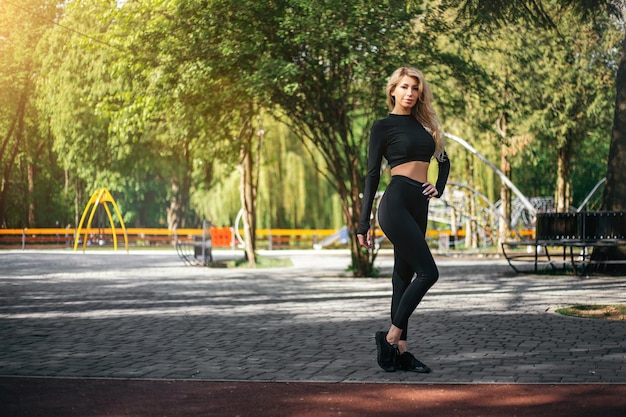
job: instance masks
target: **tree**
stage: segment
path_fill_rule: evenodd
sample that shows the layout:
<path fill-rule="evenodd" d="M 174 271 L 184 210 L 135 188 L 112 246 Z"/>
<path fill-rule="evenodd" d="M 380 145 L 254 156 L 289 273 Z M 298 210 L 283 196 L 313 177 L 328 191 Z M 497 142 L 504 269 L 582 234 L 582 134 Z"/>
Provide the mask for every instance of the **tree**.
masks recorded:
<path fill-rule="evenodd" d="M 626 3 L 622 0 L 557 0 L 553 2 L 548 0 L 518 0 L 514 1 L 504 0 L 465 0 L 459 4 L 445 0 L 445 4 L 458 10 L 467 17 L 470 24 L 475 23 L 483 25 L 500 24 L 526 18 L 539 27 L 556 27 L 554 21 L 557 14 L 551 14 L 549 6 L 553 4 L 572 11 L 577 14 L 582 21 L 594 21 L 599 15 L 610 15 L 622 20 L 622 24 L 626 19 Z M 622 51 L 615 80 L 616 96 L 613 124 L 608 159 L 605 191 L 603 199 L 603 209 L 613 211 L 626 209 L 626 172 L 623 168 L 626 156 L 626 28 L 623 24 Z M 612 258 L 626 259 L 626 249 L 616 253 L 612 253 Z"/>
<path fill-rule="evenodd" d="M 579 155 L 584 143 L 590 141 L 598 141 L 590 132 L 604 133 L 608 138 L 614 85 L 615 71 L 608 63 L 617 61 L 616 53 L 619 33 L 611 19 L 600 17 L 593 23 L 578 23 L 569 12 L 562 12 L 553 19 L 558 31 L 536 31 L 533 37 L 542 46 L 529 54 L 528 65 L 521 67 L 522 74 L 527 79 L 536 79 L 538 88 L 532 89 L 533 85 L 526 84 L 525 105 L 535 109 L 527 124 L 534 135 L 542 140 L 545 150 L 556 149 L 557 167 L 555 201 L 556 210 L 560 212 L 569 211 L 572 197 L 571 180 L 574 160 Z M 600 173 L 595 180 L 602 178 Z"/>
<path fill-rule="evenodd" d="M 593 21 L 598 16 L 604 14 L 613 16 L 625 20 L 626 3 L 622 0 L 597 0 L 593 1 L 577 0 L 557 0 L 553 2 L 546 0 L 519 0 L 515 1 L 501 0 L 466 0 L 460 3 L 445 1 L 447 5 L 458 9 L 469 19 L 468 23 L 487 24 L 501 24 L 521 19 L 528 19 L 539 27 L 555 26 L 554 21 L 555 16 L 549 13 L 548 5 L 554 3 L 564 8 L 573 10 L 581 20 Z M 607 210 L 624 210 L 626 206 L 626 172 L 622 169 L 626 150 L 626 29 L 624 33 L 625 38 L 622 44 L 623 51 L 616 77 L 615 87 L 617 91 L 612 135 L 607 170 L 607 180 L 603 206 Z"/>
<path fill-rule="evenodd" d="M 128 189 L 144 193 L 154 174 L 148 169 L 136 169 L 146 167 L 145 161 L 151 147 L 145 145 L 135 118 L 120 117 L 124 97 L 131 95 L 128 88 L 129 79 L 115 67 L 115 63 L 123 51 L 108 43 L 102 35 L 109 25 L 107 19 L 114 10 L 111 5 L 92 1 L 79 1 L 68 4 L 63 10 L 61 24 L 53 26 L 39 46 L 42 63 L 41 75 L 38 80 L 39 104 L 40 113 L 47 115 L 54 142 L 54 148 L 66 173 L 68 187 L 74 186 L 76 225 L 88 197 L 98 188 L 105 187 L 122 197 L 117 199 L 122 207 L 126 222 L 133 220 L 130 207 L 137 209 L 137 205 L 124 198 Z M 136 99 L 134 103 L 135 108 L 140 100 Z"/>
<path fill-rule="evenodd" d="M 622 42 L 622 49 L 616 79 L 616 86 L 617 92 L 615 105 L 613 129 L 611 135 L 608 164 L 607 165 L 606 186 L 603 201 L 603 209 L 611 211 L 626 210 L 626 170 L 623 169 L 626 164 L 626 37 Z M 622 21 L 626 21 L 626 12 L 622 3 Z M 621 256 L 626 257 L 626 252 L 623 252 Z"/>
<path fill-rule="evenodd" d="M 207 146 L 213 155 L 218 155 L 221 160 L 236 166 L 240 173 L 240 199 L 243 212 L 243 222 L 246 258 L 253 267 L 256 261 L 256 202 L 259 178 L 259 168 L 261 153 L 262 130 L 261 117 L 263 107 L 258 88 L 250 74 L 251 60 L 257 45 L 263 42 L 253 27 L 263 22 L 248 21 L 244 30 L 254 37 L 250 50 L 241 49 L 232 35 L 243 28 L 232 28 L 229 17 L 233 14 L 248 15 L 246 8 L 227 9 L 219 0 L 196 1 L 179 0 L 174 10 L 173 28 L 187 47 L 178 58 L 185 66 L 197 67 L 203 75 L 195 85 L 195 94 L 203 99 L 196 106 L 203 114 L 206 128 L 212 133 Z"/>
<path fill-rule="evenodd" d="M 244 84 L 253 86 L 246 97 L 258 97 L 258 103 L 267 103 L 269 110 L 279 109 L 274 115 L 284 121 L 300 138 L 305 146 L 312 145 L 317 152 L 309 151 L 310 156 L 322 155 L 322 164 L 328 171 L 328 179 L 340 196 L 344 220 L 352 235 L 351 246 L 353 271 L 358 275 L 372 275 L 373 254 L 361 251 L 354 233 L 360 214 L 360 196 L 363 180 L 369 126 L 374 118 L 385 113 L 383 91 L 384 79 L 398 66 L 408 61 L 410 46 L 416 42 L 406 33 L 411 33 L 413 17 L 419 12 L 416 8 L 407 8 L 405 1 L 363 1 L 346 3 L 338 0 L 290 0 L 264 4 L 254 1 L 216 0 L 205 2 L 205 7 L 198 9 L 196 21 L 202 21 L 207 31 L 198 33 L 202 40 L 211 39 L 218 54 L 212 63 L 224 73 Z"/>
<path fill-rule="evenodd" d="M 446 46 L 470 63 L 470 70 L 461 77 L 452 77 L 443 84 L 443 98 L 459 96 L 460 103 L 455 106 L 454 111 L 446 115 L 446 120 L 452 128 L 460 131 L 463 136 L 468 137 L 488 155 L 499 155 L 499 169 L 506 177 L 511 177 L 513 157 L 531 141 L 520 121 L 531 111 L 523 106 L 521 98 L 523 94 L 521 87 L 522 81 L 528 75 L 521 76 L 520 70 L 524 65 L 528 51 L 519 45 L 527 35 L 520 26 L 516 26 L 486 33 L 475 28 L 467 28 L 449 23 L 444 36 L 452 40 Z M 492 195 L 500 194 L 500 214 L 498 228 L 498 244 L 510 237 L 511 191 L 504 182 L 500 182 L 499 191 L 493 190 Z M 470 186 L 474 180 L 473 175 L 474 165 L 467 163 L 465 175 Z M 474 236 L 473 226 L 470 222 L 465 235 Z M 484 190 L 487 180 L 476 186 L 489 195 L 491 190 Z M 430 19 L 438 19 L 436 15 Z"/>
<path fill-rule="evenodd" d="M 372 274 L 373 253 L 361 251 L 355 235 L 360 215 L 360 197 L 365 169 L 365 152 L 370 124 L 380 112 L 384 79 L 394 67 L 406 59 L 407 55 L 399 52 L 410 43 L 402 44 L 407 38 L 399 35 L 400 30 L 409 30 L 412 14 L 403 9 L 402 2 L 376 2 L 298 1 L 291 1 L 279 16 L 277 31 L 271 34 L 277 46 L 270 45 L 263 57 L 258 77 L 268 93 L 270 100 L 280 106 L 289 117 L 285 121 L 306 145 L 313 144 L 324 160 L 317 163 L 328 168 L 330 183 L 334 185 L 342 204 L 343 216 L 351 237 L 352 268 L 356 276 L 368 276 Z M 316 155 L 311 148 L 309 155 Z"/>
<path fill-rule="evenodd" d="M 37 219 L 42 210 L 37 210 L 37 205 L 45 202 L 38 196 L 43 195 L 51 196 L 49 184 L 57 180 L 58 173 L 51 169 L 47 172 L 52 176 L 48 178 L 38 173 L 49 168 L 47 156 L 52 152 L 48 146 L 46 129 L 40 130 L 39 120 L 35 105 L 35 87 L 40 65 L 34 52 L 38 43 L 50 26 L 56 13 L 56 8 L 49 2 L 41 0 L 28 0 L 20 2 L 3 2 L 0 6 L 0 116 L 0 160 L 2 168 L 0 183 L 0 223 L 3 227 L 12 226 L 36 226 L 39 221 L 44 222 L 50 219 Z M 61 214 L 54 210 L 53 216 Z"/>
<path fill-rule="evenodd" d="M 82 0 L 67 4 L 61 26 L 51 32 L 49 42 L 42 48 L 48 52 L 45 74 L 42 84 L 42 107 L 50 114 L 56 145 L 65 167 L 92 187 L 105 186 L 120 195 L 118 201 L 124 208 L 125 220 L 143 224 L 166 224 L 170 229 L 200 224 L 190 207 L 190 196 L 195 186 L 206 183 L 207 171 L 216 152 L 211 152 L 211 126 L 217 121 L 209 116 L 214 108 L 204 102 L 204 93 L 216 90 L 216 85 L 207 80 L 206 63 L 197 65 L 174 14 L 175 8 L 168 2 L 154 0 L 150 2 L 128 2 L 119 8 L 101 0 Z M 69 35 L 65 25 L 75 31 Z"/>

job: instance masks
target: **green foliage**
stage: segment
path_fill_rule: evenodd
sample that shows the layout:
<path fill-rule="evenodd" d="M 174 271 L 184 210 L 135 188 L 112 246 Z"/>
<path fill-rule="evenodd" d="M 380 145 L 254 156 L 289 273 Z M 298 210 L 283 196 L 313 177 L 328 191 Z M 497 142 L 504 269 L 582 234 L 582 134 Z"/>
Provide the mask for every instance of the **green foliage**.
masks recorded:
<path fill-rule="evenodd" d="M 500 144 L 504 142 L 513 165 L 512 179 L 527 196 L 550 196 L 554 194 L 556 180 L 557 150 L 568 148 L 567 160 L 572 163 L 571 175 L 565 179 L 571 183 L 573 202 L 580 202 L 604 174 L 609 139 L 614 97 L 615 64 L 622 34 L 614 19 L 599 17 L 588 23 L 580 23 L 577 17 L 565 9 L 558 12 L 550 5 L 542 4 L 541 11 L 555 17 L 547 27 L 542 28 L 508 14 L 507 24 L 485 30 L 484 26 L 451 25 L 456 13 L 442 13 L 429 18 L 447 29 L 441 43 L 445 49 L 469 62 L 464 77 L 452 77 L 442 83 L 443 88 L 437 91 L 444 105 L 441 113 L 448 129 L 467 138 L 493 161 L 499 160 Z M 482 2 L 464 2 L 465 11 L 472 9 Z M 484 177 L 476 184 L 479 189 L 490 183 Z M 488 196 L 496 192 L 482 189 Z M 493 186 L 499 186 L 499 182 L 492 182 Z M 479 174 L 479 169 L 469 176 Z M 507 122 L 503 130 L 502 120 Z M 510 9 L 506 13 L 517 13 Z"/>
<path fill-rule="evenodd" d="M 525 83 L 521 103 L 524 109 L 532 109 L 525 122 L 528 131 L 541 141 L 531 145 L 536 155 L 553 156 L 552 161 L 556 160 L 555 151 L 566 147 L 571 150 L 572 171 L 569 180 L 572 187 L 572 201 L 576 204 L 582 200 L 599 179 L 605 176 L 614 105 L 616 68 L 609 64 L 618 60 L 618 48 L 622 35 L 621 30 L 608 19 L 598 19 L 592 24 L 578 24 L 571 14 L 563 13 L 554 21 L 560 33 L 536 31 L 526 33 L 524 39 L 541 47 L 529 49 L 527 64 L 520 67 L 523 78 L 531 81 Z M 555 178 L 554 170 L 546 170 L 544 178 Z M 548 160 L 543 162 L 548 166 L 556 165 Z M 519 162 L 527 164 L 527 159 L 522 158 Z"/>
<path fill-rule="evenodd" d="M 291 133 L 285 125 L 266 117 L 263 123 L 265 134 L 261 154 L 260 180 L 258 192 L 257 227 L 262 228 L 340 228 L 344 224 L 339 201 L 333 188 L 313 165 L 313 161 L 306 152 L 301 142 Z M 213 169 L 215 182 L 206 190 L 197 190 L 192 197 L 192 203 L 195 210 L 202 217 L 210 219 L 214 225 L 223 226 L 233 225 L 237 214 L 241 207 L 239 196 L 239 174 L 233 171 L 230 165 L 218 162 Z"/>
<path fill-rule="evenodd" d="M 259 152 L 258 227 L 340 228 L 356 214 L 371 122 L 386 113 L 383 91 L 386 78 L 398 65 L 413 64 L 423 69 L 432 85 L 439 114 L 447 130 L 469 140 L 492 161 L 499 160 L 501 138 L 493 128 L 500 115 L 507 114 L 508 138 L 530 135 L 536 140 L 519 146 L 513 158 L 513 180 L 529 197 L 554 194 L 556 150 L 566 142 L 572 143 L 571 200 L 576 205 L 605 173 L 621 29 L 607 13 L 582 23 L 563 5 L 577 2 L 532 1 L 526 10 L 521 2 L 374 1 L 296 0 L 261 2 L 250 0 L 130 0 L 120 9 L 111 0 L 78 0 L 58 3 L 45 0 L 23 0 L 19 9 L 0 3 L 0 131 L 2 167 L 10 167 L 3 190 L 2 226 L 51 225 L 57 220 L 72 223 L 94 190 L 105 185 L 114 195 L 128 224 L 139 226 L 167 226 L 175 216 L 179 225 L 196 226 L 203 217 L 219 225 L 231 224 L 240 208 L 238 166 L 243 139 L 262 125 L 266 132 Z M 499 184 L 490 171 L 459 148 L 449 144 L 455 180 L 470 181 L 495 202 Z M 500 27 L 465 27 L 454 12 L 459 3 L 472 22 L 497 21 Z M 9 133 L 23 95 L 26 99 L 21 138 Z M 532 26 L 522 19 L 530 10 L 536 22 L 550 16 L 550 25 Z M 591 8 L 606 7 L 608 2 L 600 1 Z"/>
<path fill-rule="evenodd" d="M 108 44 L 102 36 L 110 25 L 111 5 L 95 1 L 77 1 L 67 5 L 63 19 L 64 25 L 51 28 L 44 42 L 39 45 L 42 57 L 42 75 L 39 80 L 39 110 L 48 115 L 54 139 L 54 150 L 59 156 L 59 161 L 71 177 L 80 180 L 71 184 L 87 184 L 82 201 L 77 202 L 81 211 L 92 192 L 101 187 L 107 187 L 119 200 L 127 223 L 133 222 L 136 214 L 130 207 L 143 210 L 132 201 L 139 196 L 135 193 L 126 198 L 128 191 L 136 191 L 139 195 L 149 191 L 141 186 L 149 183 L 154 174 L 151 166 L 155 161 L 142 133 L 144 121 L 134 116 L 124 104 L 132 101 L 131 109 L 139 107 L 135 94 L 127 88 L 131 81 L 115 70 L 116 65 L 121 56 L 120 50 Z M 67 27 L 72 27 L 75 31 L 68 35 Z"/>
<path fill-rule="evenodd" d="M 61 188 L 63 181 L 63 173 L 56 167 L 47 165 L 56 158 L 49 145 L 49 134 L 45 126 L 45 115 L 40 115 L 34 105 L 35 99 L 35 83 L 39 67 L 38 57 L 34 52 L 37 45 L 44 36 L 56 12 L 55 4 L 42 0 L 24 0 L 26 1 L 0 4 L 0 164 L 2 168 L 0 182 L 0 227 L 23 227 L 44 224 L 54 227 L 54 219 L 63 221 L 65 217 L 64 207 L 54 204 L 56 190 Z M 37 18 L 33 17 L 29 10 L 37 10 Z"/>

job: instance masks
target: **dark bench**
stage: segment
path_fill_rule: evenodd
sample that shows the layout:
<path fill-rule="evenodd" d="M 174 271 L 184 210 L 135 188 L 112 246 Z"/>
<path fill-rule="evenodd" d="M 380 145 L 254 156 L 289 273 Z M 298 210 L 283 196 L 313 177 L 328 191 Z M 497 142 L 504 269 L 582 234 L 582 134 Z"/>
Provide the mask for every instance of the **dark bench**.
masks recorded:
<path fill-rule="evenodd" d="M 194 236 L 193 240 L 184 240 L 176 238 L 175 243 L 176 250 L 180 258 L 188 265 L 208 265 L 213 261 L 212 252 L 212 241 L 209 236 L 208 239 L 201 236 Z"/>
<path fill-rule="evenodd" d="M 626 247 L 626 212 L 621 211 L 619 212 L 584 212 L 580 213 L 579 226 L 583 237 L 581 241 L 574 242 L 569 246 L 570 250 L 572 265 L 577 272 L 582 275 L 586 274 L 590 266 L 597 268 L 605 267 L 609 265 L 626 264 L 626 260 L 620 259 L 612 258 L 608 252 L 613 248 Z"/>
<path fill-rule="evenodd" d="M 502 242 L 503 253 L 511 267 L 517 272 L 539 272 L 541 266 L 545 266 L 552 270 L 572 268 L 577 274 L 586 274 L 591 265 L 600 266 L 614 264 L 626 264 L 626 260 L 612 259 L 606 256 L 593 255 L 594 249 L 603 248 L 615 248 L 626 246 L 626 212 L 622 211 L 616 212 L 602 212 L 552 213 L 537 213 L 535 240 Z M 532 263 L 532 269 L 522 269 L 520 265 Z M 527 253 L 520 252 L 519 247 L 527 247 Z"/>

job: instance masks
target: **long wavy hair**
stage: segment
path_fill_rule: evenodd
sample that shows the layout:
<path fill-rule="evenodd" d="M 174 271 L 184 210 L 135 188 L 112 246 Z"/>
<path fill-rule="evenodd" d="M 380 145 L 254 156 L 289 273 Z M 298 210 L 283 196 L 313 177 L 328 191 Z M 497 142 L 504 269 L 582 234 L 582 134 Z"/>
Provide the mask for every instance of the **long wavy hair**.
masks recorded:
<path fill-rule="evenodd" d="M 433 98 L 432 92 L 421 71 L 413 67 L 400 67 L 392 73 L 388 81 L 386 89 L 387 103 L 391 112 L 395 106 L 395 99 L 392 94 L 400 80 L 405 76 L 409 76 L 415 78 L 419 85 L 419 97 L 416 103 L 411 110 L 412 116 L 416 118 L 433 137 L 435 142 L 435 151 L 434 156 L 437 160 L 442 161 L 444 157 L 445 145 L 445 141 L 443 128 L 432 106 Z"/>

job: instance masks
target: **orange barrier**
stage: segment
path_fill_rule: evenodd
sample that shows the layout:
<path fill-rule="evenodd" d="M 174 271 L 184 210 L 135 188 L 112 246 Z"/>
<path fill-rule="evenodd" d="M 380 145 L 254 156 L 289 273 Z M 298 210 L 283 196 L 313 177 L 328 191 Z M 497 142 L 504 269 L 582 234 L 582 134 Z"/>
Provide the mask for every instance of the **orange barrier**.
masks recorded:
<path fill-rule="evenodd" d="M 320 240 L 339 232 L 334 229 L 257 229 L 256 234 L 259 247 L 280 248 L 295 247 L 310 248 Z M 67 228 L 52 227 L 51 228 L 0 229 L 0 244 L 6 247 L 21 245 L 23 249 L 28 244 L 52 244 L 63 245 L 74 244 L 75 228 Z M 128 238 L 136 246 L 167 245 L 173 245 L 174 241 L 191 241 L 203 235 L 203 228 L 182 228 L 175 230 L 171 230 L 164 228 L 127 228 Z M 211 245 L 216 248 L 234 248 L 238 243 L 234 236 L 234 229 L 230 227 L 210 227 Z M 111 228 L 95 228 L 81 229 L 81 235 L 93 236 L 95 242 L 103 236 L 108 238 L 113 232 Z M 427 235 L 431 238 L 436 239 L 445 235 L 451 236 L 452 232 L 448 230 L 428 230 Z M 520 236 L 533 238 L 535 230 L 523 230 L 518 232 Z M 465 235 L 465 230 L 459 230 L 455 236 L 462 239 Z M 376 229 L 376 236 L 381 237 L 383 235 L 380 229 Z"/>
<path fill-rule="evenodd" d="M 211 227 L 210 231 L 211 239 L 211 243 L 213 247 L 235 247 L 234 237 L 232 228 L 228 227 Z"/>

